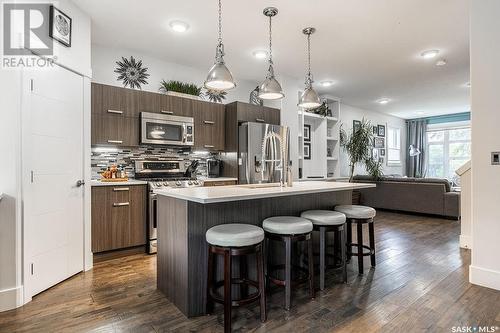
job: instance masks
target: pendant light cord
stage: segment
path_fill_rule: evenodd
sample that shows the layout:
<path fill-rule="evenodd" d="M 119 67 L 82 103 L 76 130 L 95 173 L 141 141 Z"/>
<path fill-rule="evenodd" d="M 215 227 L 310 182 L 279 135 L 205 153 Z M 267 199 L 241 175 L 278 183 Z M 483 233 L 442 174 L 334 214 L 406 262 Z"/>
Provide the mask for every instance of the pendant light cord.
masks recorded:
<path fill-rule="evenodd" d="M 272 55 L 272 16 L 269 16 L 269 62 L 271 66 L 273 64 Z"/>
<path fill-rule="evenodd" d="M 218 42 L 220 46 L 222 43 L 222 9 L 221 0 L 219 0 L 218 3 Z"/>
<path fill-rule="evenodd" d="M 311 65 L 311 47 L 310 40 L 311 34 L 309 34 L 307 35 L 308 51 L 308 72 L 306 80 L 306 83 L 309 87 L 312 86 L 312 82 Z"/>
<path fill-rule="evenodd" d="M 215 62 L 219 64 L 224 64 L 223 56 L 225 55 L 224 51 L 224 47 L 222 39 L 222 9 L 221 0 L 219 0 L 218 3 L 218 43 L 216 49 L 216 58 Z"/>

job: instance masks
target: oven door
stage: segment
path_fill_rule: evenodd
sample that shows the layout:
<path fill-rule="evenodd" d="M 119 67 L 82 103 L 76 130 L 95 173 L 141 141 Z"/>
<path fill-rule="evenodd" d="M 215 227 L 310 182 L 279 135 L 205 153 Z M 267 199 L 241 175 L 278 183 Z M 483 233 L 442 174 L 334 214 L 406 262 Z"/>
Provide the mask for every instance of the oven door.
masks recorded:
<path fill-rule="evenodd" d="M 192 123 L 166 119 L 158 119 L 146 117 L 141 117 L 141 144 L 152 144 L 190 146 L 194 145 L 193 134 L 193 127 Z"/>

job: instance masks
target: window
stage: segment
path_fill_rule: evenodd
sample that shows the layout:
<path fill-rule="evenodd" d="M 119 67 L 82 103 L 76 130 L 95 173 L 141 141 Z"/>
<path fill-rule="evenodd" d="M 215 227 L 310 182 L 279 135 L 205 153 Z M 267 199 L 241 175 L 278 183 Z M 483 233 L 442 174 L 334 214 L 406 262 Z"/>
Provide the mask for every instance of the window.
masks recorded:
<path fill-rule="evenodd" d="M 387 165 L 401 165 L 401 132 L 400 128 L 388 127 L 387 136 Z"/>
<path fill-rule="evenodd" d="M 427 177 L 444 178 L 455 181 L 458 179 L 454 171 L 470 159 L 471 153 L 470 127 L 466 127 L 436 128 L 427 129 L 427 150 L 428 154 L 427 165 Z"/>

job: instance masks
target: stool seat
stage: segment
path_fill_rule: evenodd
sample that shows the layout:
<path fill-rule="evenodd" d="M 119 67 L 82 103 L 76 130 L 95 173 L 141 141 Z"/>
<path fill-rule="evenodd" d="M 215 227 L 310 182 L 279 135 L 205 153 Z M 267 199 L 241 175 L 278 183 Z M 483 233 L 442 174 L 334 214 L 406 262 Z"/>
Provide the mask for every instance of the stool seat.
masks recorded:
<path fill-rule="evenodd" d="M 248 224 L 223 224 L 212 227 L 206 233 L 206 239 L 209 244 L 224 247 L 243 247 L 257 244 L 263 241 L 264 237 L 264 233 L 263 229 L 257 226 Z"/>
<path fill-rule="evenodd" d="M 341 225 L 346 222 L 346 217 L 343 213 L 334 211 L 326 210 L 309 210 L 301 213 L 301 217 L 305 218 L 311 221 L 314 225 L 321 226 L 330 226 Z"/>
<path fill-rule="evenodd" d="M 350 219 L 370 219 L 376 216 L 376 210 L 373 208 L 367 206 L 355 205 L 337 205 L 339 206 L 335 206 L 335 211 L 341 212 L 341 213 L 345 214 L 346 217 Z"/>
<path fill-rule="evenodd" d="M 308 233 L 313 230 L 313 226 L 310 220 L 304 218 L 292 216 L 275 216 L 267 218 L 263 221 L 263 229 L 267 232 L 275 234 L 286 235 L 294 235 Z"/>

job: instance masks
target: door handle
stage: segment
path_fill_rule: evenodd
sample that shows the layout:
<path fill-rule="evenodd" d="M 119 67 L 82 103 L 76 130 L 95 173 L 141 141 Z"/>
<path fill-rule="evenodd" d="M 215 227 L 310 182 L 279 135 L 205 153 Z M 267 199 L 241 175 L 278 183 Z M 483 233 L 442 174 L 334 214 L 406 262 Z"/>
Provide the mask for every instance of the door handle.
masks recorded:
<path fill-rule="evenodd" d="M 108 143 L 121 144 L 124 142 L 121 140 L 107 140 Z"/>
<path fill-rule="evenodd" d="M 204 120 L 204 124 L 210 125 L 214 125 L 216 123 L 214 121 Z"/>
<path fill-rule="evenodd" d="M 108 109 L 107 111 L 108 113 L 117 114 L 123 114 L 123 111 L 119 110 L 114 110 Z"/>
<path fill-rule="evenodd" d="M 83 180 L 79 180 L 76 182 L 76 186 L 78 187 L 82 187 L 81 186 L 85 185 L 85 181 Z"/>
<path fill-rule="evenodd" d="M 204 148 L 214 148 L 214 145 L 204 145 Z"/>
<path fill-rule="evenodd" d="M 129 188 L 127 187 L 121 187 L 117 188 L 113 188 L 113 191 L 117 192 L 120 191 L 129 191 Z"/>
<path fill-rule="evenodd" d="M 265 120 L 261 118 L 256 118 L 256 122 L 261 122 L 261 123 L 265 122 Z"/>
<path fill-rule="evenodd" d="M 175 113 L 172 111 L 161 110 L 161 113 L 172 115 Z"/>
<path fill-rule="evenodd" d="M 129 202 L 123 202 L 119 203 L 113 203 L 114 208 L 115 207 L 128 206 L 129 206 Z"/>

